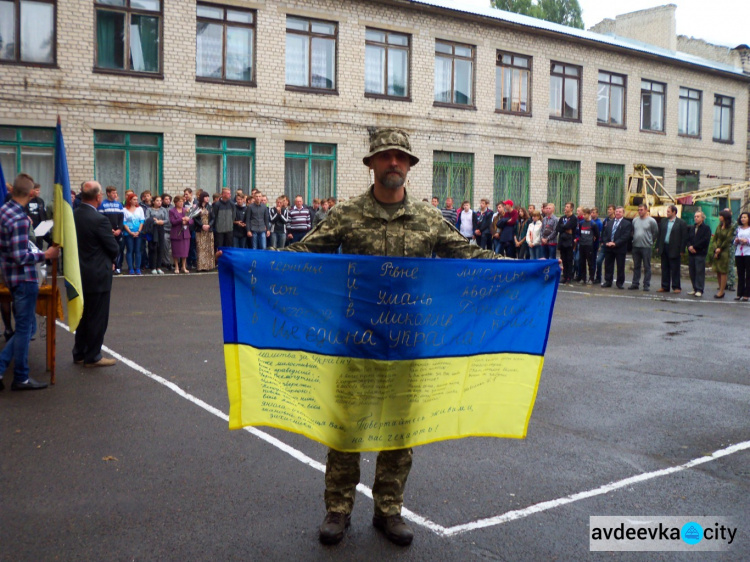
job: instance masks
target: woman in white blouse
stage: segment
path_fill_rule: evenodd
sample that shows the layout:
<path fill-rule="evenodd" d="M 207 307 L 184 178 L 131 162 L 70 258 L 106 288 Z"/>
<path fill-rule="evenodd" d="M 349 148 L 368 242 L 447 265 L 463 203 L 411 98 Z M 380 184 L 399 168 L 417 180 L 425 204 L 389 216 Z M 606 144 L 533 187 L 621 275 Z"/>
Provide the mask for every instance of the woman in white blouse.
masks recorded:
<path fill-rule="evenodd" d="M 735 248 L 735 260 L 737 275 L 737 295 L 735 299 L 747 303 L 750 299 L 750 213 L 744 211 L 739 215 L 736 235 L 733 241 Z"/>

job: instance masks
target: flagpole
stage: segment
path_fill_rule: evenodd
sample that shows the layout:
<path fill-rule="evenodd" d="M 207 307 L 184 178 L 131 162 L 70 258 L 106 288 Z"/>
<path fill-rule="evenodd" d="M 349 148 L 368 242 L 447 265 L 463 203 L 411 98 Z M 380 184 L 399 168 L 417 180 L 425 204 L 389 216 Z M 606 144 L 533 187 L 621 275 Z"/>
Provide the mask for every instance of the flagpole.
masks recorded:
<path fill-rule="evenodd" d="M 47 329 L 47 338 L 52 340 L 47 345 L 48 352 L 47 363 L 51 373 L 50 380 L 50 384 L 54 385 L 56 381 L 56 327 L 57 313 L 58 291 L 57 284 L 58 262 L 58 258 L 52 258 L 51 262 L 52 274 L 52 280 L 51 297 L 48 302 L 47 320 L 48 324 Z"/>

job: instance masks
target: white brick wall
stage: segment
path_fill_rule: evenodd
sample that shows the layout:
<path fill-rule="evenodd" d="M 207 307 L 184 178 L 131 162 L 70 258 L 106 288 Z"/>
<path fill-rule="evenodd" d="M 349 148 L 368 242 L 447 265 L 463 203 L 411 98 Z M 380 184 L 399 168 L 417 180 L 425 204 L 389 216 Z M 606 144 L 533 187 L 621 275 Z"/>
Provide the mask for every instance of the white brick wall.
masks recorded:
<path fill-rule="evenodd" d="M 93 177 L 93 129 L 161 132 L 164 136 L 164 192 L 176 193 L 196 183 L 195 154 L 196 133 L 256 138 L 256 184 L 273 198 L 284 190 L 284 140 L 328 142 L 337 144 L 337 197 L 345 198 L 362 192 L 370 178 L 360 159 L 367 150 L 367 127 L 400 126 L 408 130 L 421 161 L 412 171 L 409 182 L 417 198 L 431 196 L 433 150 L 474 153 L 474 202 L 492 195 L 494 155 L 531 156 L 531 201 L 537 204 L 547 197 L 547 162 L 549 158 L 581 161 L 580 204 L 593 204 L 596 162 L 625 164 L 626 173 L 637 162 L 666 168 L 666 188 L 675 190 L 675 169 L 696 169 L 705 174 L 743 178 L 747 163 L 748 83 L 629 54 L 623 54 L 573 43 L 564 37 L 550 38 L 422 10 L 353 0 L 317 0 L 274 2 L 233 0 L 231 4 L 257 8 L 256 88 L 195 81 L 195 1 L 185 0 L 164 2 L 164 79 L 125 77 L 94 72 L 94 13 L 92 1 L 58 0 L 58 69 L 0 65 L 0 124 L 53 126 L 58 112 L 63 120 L 72 183 Z M 338 22 L 338 96 L 285 91 L 285 23 L 287 14 L 314 16 Z M 412 33 L 410 102 L 364 98 L 364 38 L 366 25 Z M 478 46 L 475 69 L 476 111 L 433 106 L 434 38 L 458 40 Z M 532 117 L 495 114 L 495 53 L 498 48 L 533 56 Z M 583 66 L 582 123 L 571 123 L 548 119 L 550 59 Z M 626 130 L 596 126 L 597 71 L 601 69 L 628 75 Z M 641 77 L 668 83 L 666 135 L 639 132 Z M 677 136 L 677 110 L 680 85 L 703 91 L 702 139 L 688 139 Z M 735 97 L 734 144 L 713 143 L 713 93 Z"/>

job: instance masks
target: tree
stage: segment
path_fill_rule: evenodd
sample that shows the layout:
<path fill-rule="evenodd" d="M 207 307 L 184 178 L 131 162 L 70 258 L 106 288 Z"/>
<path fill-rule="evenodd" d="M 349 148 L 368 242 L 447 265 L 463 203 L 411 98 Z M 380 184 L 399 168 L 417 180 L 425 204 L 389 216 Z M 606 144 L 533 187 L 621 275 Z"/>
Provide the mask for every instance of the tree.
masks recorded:
<path fill-rule="evenodd" d="M 491 0 L 492 7 L 541 19 L 580 29 L 584 28 L 581 9 L 578 0 Z"/>

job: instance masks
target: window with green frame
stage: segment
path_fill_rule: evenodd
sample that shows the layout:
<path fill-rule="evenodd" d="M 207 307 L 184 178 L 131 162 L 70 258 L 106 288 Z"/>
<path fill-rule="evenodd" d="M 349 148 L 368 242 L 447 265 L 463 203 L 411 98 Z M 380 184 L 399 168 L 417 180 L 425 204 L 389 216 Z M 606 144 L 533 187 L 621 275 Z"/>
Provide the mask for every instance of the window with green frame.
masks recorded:
<path fill-rule="evenodd" d="M 547 197 L 548 201 L 555 204 L 555 213 L 559 216 L 564 208 L 565 203 L 570 202 L 577 204 L 579 192 L 580 180 L 580 162 L 576 161 L 555 160 L 551 159 L 548 162 L 548 190 Z"/>
<path fill-rule="evenodd" d="M 254 139 L 199 136 L 196 139 L 196 155 L 197 187 L 212 193 L 220 192 L 221 188 L 228 187 L 235 193 L 237 189 L 242 189 L 247 195 L 254 187 L 255 165 L 254 151 L 255 143 Z"/>
<path fill-rule="evenodd" d="M 494 179 L 493 200 L 495 204 L 509 199 L 513 201 L 515 205 L 520 205 L 527 209 L 530 202 L 530 158 L 495 155 L 494 163 Z"/>
<path fill-rule="evenodd" d="M 684 170 L 678 169 L 676 172 L 677 175 L 676 180 L 676 193 L 679 194 L 695 191 L 699 189 L 700 177 L 700 171 L 694 170 Z"/>
<path fill-rule="evenodd" d="M 440 204 L 444 204 L 447 197 L 451 197 L 454 201 L 454 208 L 459 208 L 464 200 L 468 200 L 473 206 L 473 153 L 463 153 L 436 151 L 433 154 L 433 187 L 432 194 L 439 198 Z"/>
<path fill-rule="evenodd" d="M 41 187 L 40 195 L 47 203 L 51 202 L 54 191 L 54 138 L 55 130 L 51 128 L 35 128 L 0 126 L 0 162 L 7 182 L 12 183 L 16 175 L 22 172 L 30 175 Z"/>
<path fill-rule="evenodd" d="M 336 145 L 328 144 L 287 141 L 285 145 L 285 179 L 284 192 L 292 202 L 297 195 L 302 196 L 306 204 L 310 204 L 314 198 L 327 198 L 336 196 Z"/>
<path fill-rule="evenodd" d="M 163 139 L 162 134 L 146 133 L 134 133 L 114 131 L 94 131 L 95 179 L 105 188 L 111 185 L 116 187 L 121 200 L 123 200 L 125 191 L 131 189 L 138 194 L 146 190 L 156 193 L 162 193 L 163 161 L 162 153 Z"/>
<path fill-rule="evenodd" d="M 624 166 L 616 164 L 596 163 L 596 169 L 595 206 L 601 211 L 611 204 L 617 206 L 622 206 L 624 203 Z"/>

